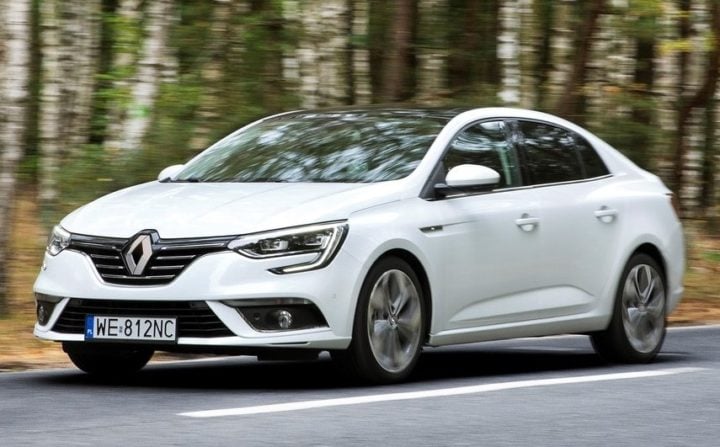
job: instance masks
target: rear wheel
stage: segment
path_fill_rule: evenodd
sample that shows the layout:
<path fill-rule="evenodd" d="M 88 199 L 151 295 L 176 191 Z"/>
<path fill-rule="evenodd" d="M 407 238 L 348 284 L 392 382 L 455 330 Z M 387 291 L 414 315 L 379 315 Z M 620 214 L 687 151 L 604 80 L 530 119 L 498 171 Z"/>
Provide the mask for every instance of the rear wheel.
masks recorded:
<path fill-rule="evenodd" d="M 119 377 L 131 374 L 136 372 L 143 368 L 150 360 L 154 352 L 152 349 L 133 347 L 119 347 L 107 345 L 102 346 L 75 344 L 66 344 L 63 345 L 64 349 L 75 366 L 89 374 L 107 377 Z"/>
<path fill-rule="evenodd" d="M 405 379 L 413 370 L 419 358 L 426 331 L 425 305 L 419 280 L 410 265 L 400 258 L 387 257 L 375 264 L 366 277 L 358 301 L 354 323 L 352 341 L 348 351 L 333 352 L 333 358 L 353 374 L 364 380 L 376 383 L 391 383 Z"/>
<path fill-rule="evenodd" d="M 608 328 L 604 331 L 592 335 L 591 339 L 596 352 L 611 361 L 634 363 L 641 362 L 648 362 L 654 359 L 662 346 L 666 331 L 666 293 L 662 269 L 653 258 L 645 254 L 635 254 L 626 266 L 619 284 L 612 319 Z"/>

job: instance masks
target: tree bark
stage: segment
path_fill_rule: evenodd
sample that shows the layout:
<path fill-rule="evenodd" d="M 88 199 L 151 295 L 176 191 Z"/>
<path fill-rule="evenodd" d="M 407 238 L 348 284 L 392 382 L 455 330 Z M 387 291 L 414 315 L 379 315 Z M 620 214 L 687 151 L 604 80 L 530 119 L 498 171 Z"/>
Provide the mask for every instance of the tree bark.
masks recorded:
<path fill-rule="evenodd" d="M 147 23 L 145 30 L 147 35 L 142 48 L 138 64 L 137 79 L 132 91 L 132 97 L 125 122 L 123 134 L 124 140 L 122 148 L 126 150 L 137 150 L 140 146 L 149 124 L 150 118 L 161 80 L 165 72 L 165 65 L 168 60 L 168 32 L 173 19 L 173 12 L 174 6 L 172 0 L 155 0 L 149 4 L 145 19 Z"/>
<path fill-rule="evenodd" d="M 18 164 L 24 152 L 25 123 L 28 89 L 30 54 L 30 26 L 31 0 L 0 0 L 0 100 L 3 105 L 0 109 L 0 315 L 7 313 L 8 297 L 8 281 L 7 274 L 10 255 L 7 249 L 9 245 L 11 222 L 17 179 L 16 172 Z"/>
<path fill-rule="evenodd" d="M 585 96 L 583 90 L 587 76 L 588 62 L 592 48 L 593 38 L 597 29 L 598 21 L 605 8 L 606 0 L 594 0 L 582 3 L 577 7 L 583 10 L 582 19 L 577 28 L 578 32 L 575 45 L 574 61 L 564 94 L 560 98 L 555 108 L 556 114 L 564 117 L 571 118 L 580 123 L 584 122 L 585 102 Z"/>
<path fill-rule="evenodd" d="M 447 88 L 447 74 L 448 44 L 446 29 L 448 4 L 446 0 L 419 0 L 418 7 L 419 29 L 418 33 L 420 41 L 417 52 L 418 66 L 418 81 L 416 95 L 416 103 L 441 104 Z"/>
<path fill-rule="evenodd" d="M 703 150 L 703 161 L 701 177 L 701 186 L 700 205 L 703 211 L 711 229 L 717 231 L 717 210 L 713 208 L 716 206 L 716 172 L 717 166 L 716 159 L 717 155 L 715 146 L 716 142 L 717 126 L 716 122 L 717 114 L 717 101 L 715 97 L 716 92 L 714 91 L 707 98 L 705 106 L 705 126 Z"/>
<path fill-rule="evenodd" d="M 347 0 L 309 0 L 300 3 L 301 27 L 301 39 L 298 51 L 301 103 L 303 107 L 309 108 L 347 104 L 351 96 L 349 83 L 351 62 L 350 43 L 351 14 Z"/>
<path fill-rule="evenodd" d="M 369 42 L 369 6 L 367 0 L 352 0 L 352 84 L 353 88 L 352 97 L 352 103 L 357 104 L 368 104 L 372 102 L 372 93 Z"/>
<path fill-rule="evenodd" d="M 230 39 L 229 33 L 232 10 L 231 6 L 232 0 L 215 0 L 210 27 L 208 44 L 205 48 L 204 55 L 206 59 L 202 66 L 200 77 L 202 81 L 202 92 L 193 136 L 189 144 L 191 148 L 198 151 L 207 147 L 210 142 L 211 131 L 221 112 L 220 105 L 222 98 L 222 89 L 224 77 L 224 69 L 227 62 L 229 50 L 227 43 Z"/>
<path fill-rule="evenodd" d="M 521 19 L 520 10 L 521 4 L 520 0 L 502 0 L 500 8 L 500 21 L 502 29 L 498 36 L 498 57 L 502 66 L 501 86 L 498 96 L 504 105 L 516 106 L 520 104 L 521 94 L 520 39 Z"/>
<path fill-rule="evenodd" d="M 638 29 L 635 30 L 634 53 L 635 62 L 631 92 L 634 98 L 631 113 L 631 120 L 641 126 L 631 134 L 626 144 L 632 159 L 643 167 L 649 168 L 651 163 L 654 128 L 651 132 L 655 116 L 653 93 L 655 85 L 656 36 L 653 31 L 657 29 L 657 17 L 652 14 L 637 17 Z"/>
<path fill-rule="evenodd" d="M 115 114 L 120 118 L 110 124 L 108 137 L 104 145 L 109 151 L 131 152 L 139 149 L 150 122 L 151 114 L 160 84 L 173 70 L 174 63 L 168 45 L 168 37 L 169 29 L 174 19 L 174 0 L 155 0 L 147 4 L 144 16 L 144 35 L 138 58 L 136 71 L 130 82 L 130 91 L 126 104 L 117 104 Z M 118 52 L 116 67 L 124 68 L 130 66 L 133 52 Z M 120 11 L 126 11 L 127 17 L 134 18 L 140 5 L 130 0 L 126 0 Z M 118 88 L 122 88 L 126 80 L 122 79 L 118 82 Z"/>
<path fill-rule="evenodd" d="M 414 18 L 413 9 L 414 5 L 412 0 L 396 0 L 394 3 L 393 18 L 391 25 L 389 47 L 384 55 L 384 63 L 381 77 L 382 81 L 380 93 L 380 100 L 390 102 L 399 101 L 407 98 L 408 92 L 407 84 L 409 79 L 410 49 L 412 38 L 412 27 Z"/>
<path fill-rule="evenodd" d="M 46 211 L 54 206 L 58 193 L 58 173 L 63 156 L 70 150 L 79 150 L 80 146 L 88 142 L 88 134 L 91 117 L 92 98 L 98 68 L 97 64 L 100 44 L 100 24 L 101 4 L 99 0 L 84 1 L 81 8 L 77 2 L 47 0 L 42 3 L 41 18 L 42 89 L 40 102 L 40 144 L 39 197 Z"/>
<path fill-rule="evenodd" d="M 541 110 L 549 106 L 547 99 L 549 91 L 548 85 L 550 73 L 552 69 L 552 42 L 554 19 L 554 9 L 552 0 L 540 0 L 535 3 L 535 13 L 537 24 L 537 29 L 539 37 L 537 47 L 537 57 L 535 61 L 534 72 L 535 78 L 537 108 Z"/>
<path fill-rule="evenodd" d="M 673 188 L 680 199 L 685 181 L 684 176 L 687 148 L 686 136 L 688 132 L 689 121 L 694 110 L 704 105 L 707 107 L 708 98 L 714 97 L 720 72 L 720 4 L 715 1 L 711 1 L 709 7 L 711 22 L 711 27 L 713 35 L 713 45 L 708 55 L 702 85 L 691 95 L 685 94 L 681 96 L 677 114 L 677 120 L 675 142 Z M 689 24 L 681 23 L 681 37 L 689 37 Z M 684 85 L 687 75 L 681 74 L 680 92 L 686 92 Z M 683 8 L 687 7 L 688 12 L 690 8 L 690 0 L 683 0 Z M 680 60 L 687 60 L 687 56 L 681 54 Z M 684 212 L 683 203 L 681 199 L 681 208 Z M 680 73 L 684 73 L 682 65 Z"/>

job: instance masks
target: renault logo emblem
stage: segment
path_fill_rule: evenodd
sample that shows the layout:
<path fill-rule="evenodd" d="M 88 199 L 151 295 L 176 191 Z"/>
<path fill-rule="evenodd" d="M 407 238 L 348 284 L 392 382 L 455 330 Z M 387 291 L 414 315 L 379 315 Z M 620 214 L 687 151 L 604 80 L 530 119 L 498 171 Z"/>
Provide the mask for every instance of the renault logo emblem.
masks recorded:
<path fill-rule="evenodd" d="M 150 235 L 143 234 L 136 237 L 134 240 L 124 252 L 124 259 L 130 274 L 134 276 L 142 275 L 148 262 L 152 256 L 153 252 L 152 247 L 152 240 Z"/>

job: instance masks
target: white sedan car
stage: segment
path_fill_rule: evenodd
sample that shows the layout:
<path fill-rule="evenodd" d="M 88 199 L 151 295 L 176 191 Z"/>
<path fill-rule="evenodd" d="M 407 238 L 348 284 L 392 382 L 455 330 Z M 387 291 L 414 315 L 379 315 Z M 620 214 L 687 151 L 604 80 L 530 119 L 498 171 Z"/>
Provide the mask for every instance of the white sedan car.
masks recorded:
<path fill-rule="evenodd" d="M 34 287 L 37 304 L 36 337 L 61 342 L 72 361 L 82 370 L 96 374 L 124 374 L 143 368 L 155 351 L 221 353 L 266 356 L 314 356 L 324 350 L 349 371 L 370 382 L 384 383 L 402 380 L 412 372 L 424 347 L 566 333 L 589 334 L 598 353 L 611 361 L 644 362 L 654 359 L 664 341 L 666 316 L 677 306 L 683 292 L 684 240 L 671 193 L 657 177 L 641 169 L 593 134 L 563 119 L 537 112 L 507 108 L 451 109 L 349 108 L 286 113 L 262 119 L 234 132 L 183 165 L 169 167 L 154 181 L 109 194 L 71 213 L 52 231 L 41 271 Z"/>

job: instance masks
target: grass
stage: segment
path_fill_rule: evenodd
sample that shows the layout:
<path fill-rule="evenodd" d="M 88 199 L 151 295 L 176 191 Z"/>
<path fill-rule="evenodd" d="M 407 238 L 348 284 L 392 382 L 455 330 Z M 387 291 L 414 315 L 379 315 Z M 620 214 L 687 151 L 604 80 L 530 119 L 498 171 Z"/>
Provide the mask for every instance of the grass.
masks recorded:
<path fill-rule="evenodd" d="M 66 366 L 70 364 L 58 343 L 37 340 L 32 334 L 35 317 L 32 286 L 42 261 L 47 232 L 38 221 L 38 209 L 31 192 L 24 192 L 16 203 L 10 252 L 13 256 L 9 266 L 10 292 L 9 315 L 0 319 L 0 370 L 17 369 L 51 366 Z M 686 292 L 680 306 L 669 318 L 670 325 L 720 322 L 720 238 L 708 236 L 697 222 L 685 222 L 688 250 L 688 266 L 685 281 Z"/>

